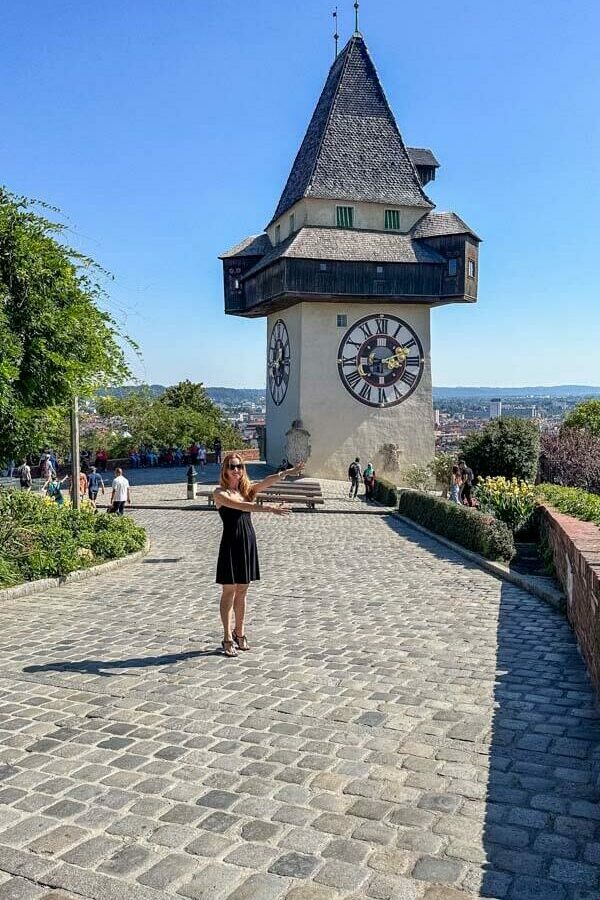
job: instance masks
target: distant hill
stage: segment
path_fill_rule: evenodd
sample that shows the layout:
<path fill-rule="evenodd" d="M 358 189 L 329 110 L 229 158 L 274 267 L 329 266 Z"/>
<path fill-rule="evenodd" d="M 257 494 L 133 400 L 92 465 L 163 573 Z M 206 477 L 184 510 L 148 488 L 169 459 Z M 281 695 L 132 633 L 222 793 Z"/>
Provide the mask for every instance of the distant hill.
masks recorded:
<path fill-rule="evenodd" d="M 207 387 L 206 391 L 209 397 L 216 403 L 224 403 L 233 405 L 244 402 L 265 403 L 265 389 L 259 389 L 214 387 Z M 138 390 L 140 386 L 132 385 L 105 388 L 98 391 L 99 396 L 123 397 Z M 152 383 L 149 387 L 153 396 L 158 397 L 164 393 L 166 386 Z"/>
<path fill-rule="evenodd" d="M 600 397 L 600 387 L 580 385 L 560 385 L 556 386 L 493 387 L 433 387 L 433 399 L 459 399 L 468 398 L 491 399 L 497 398 L 504 399 L 512 398 L 549 397 L 555 398 L 572 397 Z"/>

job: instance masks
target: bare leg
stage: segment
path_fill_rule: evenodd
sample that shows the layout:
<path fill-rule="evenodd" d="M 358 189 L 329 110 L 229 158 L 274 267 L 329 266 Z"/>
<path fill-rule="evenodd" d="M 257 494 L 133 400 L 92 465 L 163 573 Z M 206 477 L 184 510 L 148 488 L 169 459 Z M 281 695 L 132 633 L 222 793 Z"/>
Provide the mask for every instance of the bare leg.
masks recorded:
<path fill-rule="evenodd" d="M 245 624 L 244 624 L 246 609 L 246 599 L 248 588 L 248 584 L 239 584 L 235 586 L 234 602 L 233 604 L 235 620 L 235 632 L 238 638 L 244 637 L 245 632 Z"/>
<path fill-rule="evenodd" d="M 224 631 L 224 642 L 232 642 L 231 625 L 231 621 L 235 592 L 235 585 L 223 585 L 220 606 L 220 613 Z"/>

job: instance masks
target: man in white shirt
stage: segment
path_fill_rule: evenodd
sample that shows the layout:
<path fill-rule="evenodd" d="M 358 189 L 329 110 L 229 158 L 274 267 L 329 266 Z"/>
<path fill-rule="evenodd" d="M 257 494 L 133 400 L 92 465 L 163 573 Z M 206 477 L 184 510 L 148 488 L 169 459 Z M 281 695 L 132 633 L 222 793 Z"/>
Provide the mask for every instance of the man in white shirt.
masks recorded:
<path fill-rule="evenodd" d="M 115 477 L 112 483 L 111 503 L 113 513 L 122 516 L 124 512 L 125 503 L 131 504 L 130 482 L 123 476 L 123 472 L 121 468 L 115 468 Z"/>

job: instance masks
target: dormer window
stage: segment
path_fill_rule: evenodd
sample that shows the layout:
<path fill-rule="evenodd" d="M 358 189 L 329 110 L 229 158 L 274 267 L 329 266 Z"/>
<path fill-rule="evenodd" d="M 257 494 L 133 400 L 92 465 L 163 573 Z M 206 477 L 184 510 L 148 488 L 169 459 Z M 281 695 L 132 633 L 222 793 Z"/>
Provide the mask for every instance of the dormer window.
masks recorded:
<path fill-rule="evenodd" d="M 350 206 L 336 206 L 336 221 L 337 227 L 351 229 L 354 225 L 354 208 Z"/>
<path fill-rule="evenodd" d="M 401 222 L 400 217 L 400 210 L 386 209 L 384 217 L 384 224 L 385 230 L 394 231 L 400 231 Z"/>
<path fill-rule="evenodd" d="M 279 244 L 281 239 L 281 226 L 278 224 L 275 229 L 275 244 Z"/>
<path fill-rule="evenodd" d="M 292 234 L 295 230 L 295 215 L 293 212 L 289 217 L 289 234 Z"/>

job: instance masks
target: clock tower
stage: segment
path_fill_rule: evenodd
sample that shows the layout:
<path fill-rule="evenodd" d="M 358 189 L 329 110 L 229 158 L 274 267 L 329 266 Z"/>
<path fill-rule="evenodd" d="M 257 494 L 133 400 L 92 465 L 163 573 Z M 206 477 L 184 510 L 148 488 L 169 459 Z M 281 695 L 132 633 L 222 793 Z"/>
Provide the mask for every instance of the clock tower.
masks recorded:
<path fill-rule="evenodd" d="M 424 186 L 434 179 L 439 165 L 431 150 L 406 147 L 362 36 L 357 30 L 333 64 L 276 209 L 263 234 L 249 237 L 223 255 L 226 314 L 267 318 L 267 413 L 266 450 L 268 462 L 277 466 L 285 455 L 294 462 L 307 458 L 307 474 L 345 479 L 348 465 L 356 456 L 392 478 L 408 465 L 427 463 L 435 454 L 430 355 L 430 308 L 447 303 L 473 303 L 477 298 L 479 237 L 454 212 L 436 212 Z"/>

